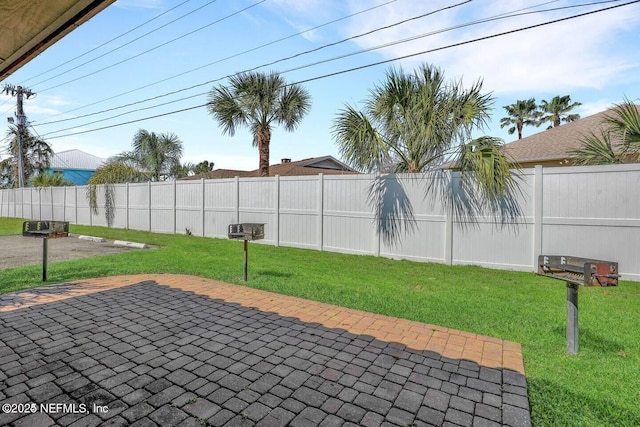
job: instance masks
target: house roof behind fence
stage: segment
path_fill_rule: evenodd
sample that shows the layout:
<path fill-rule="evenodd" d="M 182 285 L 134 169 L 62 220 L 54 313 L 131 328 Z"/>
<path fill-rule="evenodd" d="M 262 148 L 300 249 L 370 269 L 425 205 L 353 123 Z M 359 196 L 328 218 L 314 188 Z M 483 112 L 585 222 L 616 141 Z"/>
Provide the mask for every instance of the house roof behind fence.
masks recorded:
<path fill-rule="evenodd" d="M 581 140 L 592 133 L 599 137 L 607 128 L 605 120 L 607 116 L 612 116 L 613 108 L 605 111 L 538 133 L 504 145 L 504 151 L 511 161 L 519 163 L 550 161 L 554 160 L 563 161 L 572 157 L 570 152 L 581 147 Z M 615 148 L 620 142 L 612 139 Z M 640 106 L 636 107 L 640 110 Z"/>
<path fill-rule="evenodd" d="M 298 176 L 324 174 L 330 175 L 341 174 L 354 174 L 358 172 L 331 156 L 325 156 L 293 161 L 289 159 L 282 159 L 281 163 L 270 165 L 269 170 L 269 175 L 274 176 L 278 175 L 283 176 Z M 199 179 L 215 179 L 239 177 L 260 177 L 260 169 L 249 171 L 226 169 L 217 169 L 212 171 L 187 177 L 182 179 L 190 180 Z"/>
<path fill-rule="evenodd" d="M 50 168 L 54 169 L 77 170 L 95 170 L 101 166 L 107 160 L 76 149 L 72 149 L 55 153 L 52 157 L 50 163 Z"/>

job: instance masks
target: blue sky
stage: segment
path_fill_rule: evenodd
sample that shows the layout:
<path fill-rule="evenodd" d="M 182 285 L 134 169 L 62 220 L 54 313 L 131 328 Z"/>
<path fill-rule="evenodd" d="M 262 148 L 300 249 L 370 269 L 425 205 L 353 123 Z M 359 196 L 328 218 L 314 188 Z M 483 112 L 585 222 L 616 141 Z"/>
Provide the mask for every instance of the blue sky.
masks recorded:
<path fill-rule="evenodd" d="M 627 2 L 619 1 L 516 16 L 505 15 L 590 3 L 586 1 L 512 0 L 438 0 L 434 1 L 394 0 L 119 0 L 2 82 L 31 88 L 38 96 L 25 101 L 25 111 L 36 132 L 47 140 L 56 152 L 76 148 L 104 158 L 129 149 L 136 130 L 176 133 L 184 143 L 184 162 L 214 161 L 216 168 L 257 169 L 259 159 L 248 130 L 239 130 L 233 138 L 224 135 L 204 107 L 147 120 L 140 119 L 205 104 L 209 89 L 226 81 L 225 76 L 278 61 L 259 70 L 280 72 L 288 82 L 310 81 L 303 83 L 312 96 L 312 109 L 293 134 L 277 128 L 271 138 L 271 164 L 286 158 L 299 159 L 326 155 L 341 156 L 330 132 L 335 113 L 347 103 L 360 106 L 371 88 L 383 80 L 385 71 L 393 65 L 409 71 L 425 62 L 441 67 L 449 79 L 462 80 L 466 86 L 482 78 L 484 91 L 495 96 L 493 119 L 483 134 L 501 137 L 508 143 L 515 138 L 498 125 L 506 104 L 533 97 L 538 101 L 566 94 L 583 103 L 576 111 L 584 117 L 603 110 L 627 97 L 637 101 L 640 96 L 640 3 L 447 49 L 448 46 Z M 434 49 L 435 51 L 322 79 L 324 75 Z M 424 14 L 428 16 L 328 47 L 320 47 Z M 0 99 L 0 116 L 12 116 L 16 100 L 2 95 Z M 109 41 L 161 14 L 158 18 L 105 45 Z M 542 131 L 542 128 L 525 128 L 525 136 Z M 80 132 L 134 121 L 136 122 L 85 133 Z M 489 22 L 465 26 L 475 21 L 503 16 Z M 288 60 L 282 59 L 316 49 Z M 415 40 L 398 43 L 415 36 Z"/>

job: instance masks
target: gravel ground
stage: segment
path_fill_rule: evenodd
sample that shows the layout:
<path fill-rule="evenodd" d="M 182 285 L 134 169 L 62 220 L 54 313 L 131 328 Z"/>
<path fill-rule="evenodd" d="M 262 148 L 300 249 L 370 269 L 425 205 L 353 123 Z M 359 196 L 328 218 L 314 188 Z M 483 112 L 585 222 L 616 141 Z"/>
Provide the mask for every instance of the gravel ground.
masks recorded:
<path fill-rule="evenodd" d="M 78 235 L 71 235 L 66 238 L 49 239 L 48 248 L 48 263 L 106 255 L 134 250 L 138 249 L 115 245 L 109 240 L 103 243 L 78 239 Z M 4 269 L 42 263 L 42 254 L 43 244 L 42 239 L 19 236 L 5 236 L 0 238 L 0 269 Z"/>

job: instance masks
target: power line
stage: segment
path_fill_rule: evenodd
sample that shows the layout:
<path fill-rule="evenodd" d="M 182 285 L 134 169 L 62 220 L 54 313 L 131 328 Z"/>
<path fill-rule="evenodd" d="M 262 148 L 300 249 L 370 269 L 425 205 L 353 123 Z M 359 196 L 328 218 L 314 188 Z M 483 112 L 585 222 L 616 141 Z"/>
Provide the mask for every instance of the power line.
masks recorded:
<path fill-rule="evenodd" d="M 167 10 L 123 33 L 101 44 L 100 45 L 72 58 L 36 75 L 26 79 L 24 82 L 27 82 L 57 69 L 91 53 L 101 48 L 118 39 L 123 37 L 161 17 L 187 3 L 192 0 L 186 0 L 181 3 Z M 44 80 L 35 84 L 36 85 L 48 80 Z M 169 23 L 174 23 L 180 17 Z M 74 70 L 75 68 L 66 71 Z M 152 33 L 150 32 L 146 34 Z"/>
<path fill-rule="evenodd" d="M 448 49 L 495 38 L 549 25 L 574 19 L 626 6 L 640 2 L 640 0 L 634 0 L 626 3 L 595 10 L 536 24 L 473 39 L 426 50 L 364 65 L 322 75 L 307 79 L 300 80 L 289 85 L 301 84 L 334 76 L 360 70 L 393 62 L 404 59 Z M 130 121 L 68 134 L 49 137 L 49 139 L 53 139 L 98 131 L 130 124 L 200 108 L 207 106 L 208 103 L 198 105 L 138 119 Z"/>
<path fill-rule="evenodd" d="M 340 21 L 346 19 L 362 14 L 397 1 L 398 0 L 391 0 L 386 2 L 354 13 L 325 23 L 284 37 L 258 46 L 230 56 L 224 58 L 172 76 L 107 98 L 54 115 L 54 117 L 59 115 L 66 114 L 95 105 L 110 100 L 159 84 L 190 73 L 219 63 L 257 50 L 280 42 L 308 32 L 314 31 L 318 29 Z M 83 115 L 52 122 L 42 123 L 41 125 L 76 119 L 102 113 L 103 112 L 111 111 L 128 106 L 135 105 L 135 103 L 123 106 Z M 144 102 L 156 98 L 151 98 L 139 102 Z"/>
<path fill-rule="evenodd" d="M 40 90 L 42 92 L 56 88 L 85 78 L 96 74 L 124 63 L 158 49 L 183 38 L 216 24 L 237 15 L 266 1 L 267 0 L 260 0 L 255 3 L 217 20 L 180 36 L 135 55 L 115 63 L 79 77 L 74 79 L 69 80 L 59 84 Z"/>
<path fill-rule="evenodd" d="M 559 1 L 555 0 L 541 4 L 466 23 L 431 32 L 425 33 L 407 38 L 361 50 L 281 71 L 280 74 L 284 74 L 302 69 L 371 51 L 380 49 L 457 29 L 473 25 L 535 13 L 542 13 L 570 8 L 581 7 L 614 2 L 620 0 L 608 0 L 590 3 L 526 12 L 522 11 Z M 227 75 L 218 78 L 149 98 L 120 106 L 71 118 L 37 124 L 39 126 L 73 120 L 112 111 L 172 95 L 223 80 L 232 75 Z M 330 46 L 334 46 L 347 40 L 351 40 L 383 29 L 387 29 L 417 18 L 413 17 L 381 28 L 350 37 L 345 39 L 274 61 L 245 70 L 240 72 L 247 72 L 262 68 L 300 56 L 306 53 L 314 52 Z M 208 92 L 204 92 L 153 106 L 134 110 L 106 118 L 82 124 L 87 125 L 105 121 L 125 115 L 181 101 L 203 95 Z M 446 7 L 420 15 L 421 18 L 469 2 L 465 2 Z M 77 128 L 78 125 L 49 132 L 51 134 Z"/>
<path fill-rule="evenodd" d="M 393 24 L 363 33 L 309 50 L 301 52 L 291 56 L 283 58 L 242 71 L 247 72 L 252 71 L 282 62 L 310 53 L 316 52 L 322 49 L 333 46 L 371 34 L 375 32 L 391 28 L 416 19 L 422 18 L 446 10 L 463 5 L 473 0 L 466 0 L 466 1 L 434 10 L 420 15 L 397 22 Z M 56 121 L 42 123 L 36 125 L 38 126 L 72 120 L 99 114 L 130 106 L 171 95 L 220 81 L 232 76 L 227 75 L 201 83 L 192 86 L 156 96 L 117 107 L 83 115 L 71 118 L 63 119 Z M 287 71 L 291 71 L 319 64 L 317 62 L 309 65 L 296 68 Z M 336 59 L 340 59 L 341 57 L 319 62 L 329 62 Z M 369 50 L 367 50 L 357 52 L 361 53 Z"/>
<path fill-rule="evenodd" d="M 165 116 L 179 113 L 200 108 L 201 108 L 207 105 L 206 103 L 200 105 L 189 107 L 182 109 L 172 111 L 165 113 L 134 120 L 133 120 L 99 128 L 91 129 L 63 135 L 48 137 L 48 139 L 53 139 L 76 135 L 98 131 L 129 124 L 136 123 L 141 121 L 148 120 Z"/>
<path fill-rule="evenodd" d="M 360 34 L 332 43 L 287 57 L 265 64 L 257 66 L 241 72 L 248 72 L 262 68 L 297 57 L 329 47 L 379 31 L 387 29 L 427 16 L 471 2 L 473 0 L 467 0 L 460 3 L 438 9 L 424 14 L 400 21 L 390 25 Z M 153 106 L 143 108 L 87 123 L 82 126 L 105 121 L 128 114 L 139 111 L 146 110 L 196 97 L 206 94 L 205 92 Z M 150 99 L 155 99 L 163 97 L 213 83 L 230 77 L 232 75 L 227 75 L 222 77 L 192 86 L 190 88 L 182 89 L 155 97 Z M 47 122 L 47 124 L 76 119 L 81 117 L 85 117 L 119 109 L 124 107 L 117 107 L 112 109 L 73 118 L 60 120 L 56 122 Z M 61 132 L 68 130 L 77 128 L 78 126 L 71 127 L 57 130 L 47 133 L 49 134 Z M 148 101 L 144 100 L 127 105 L 129 106 Z M 294 69 L 304 68 L 318 64 L 312 64 Z M 324 62 L 330 62 L 337 58 L 321 61 Z M 292 70 L 281 72 L 283 74 Z"/>
<path fill-rule="evenodd" d="M 338 75 L 388 63 L 421 55 L 473 43 L 503 36 L 556 23 L 565 21 L 605 11 L 633 4 L 640 2 L 640 0 L 634 0 L 629 2 L 622 4 L 575 15 L 520 28 L 477 38 L 462 42 L 450 44 L 448 45 L 398 57 L 344 70 L 327 74 L 313 78 L 298 81 L 296 84 L 306 83 L 307 82 Z M 605 3 L 611 2 L 607 0 Z"/>

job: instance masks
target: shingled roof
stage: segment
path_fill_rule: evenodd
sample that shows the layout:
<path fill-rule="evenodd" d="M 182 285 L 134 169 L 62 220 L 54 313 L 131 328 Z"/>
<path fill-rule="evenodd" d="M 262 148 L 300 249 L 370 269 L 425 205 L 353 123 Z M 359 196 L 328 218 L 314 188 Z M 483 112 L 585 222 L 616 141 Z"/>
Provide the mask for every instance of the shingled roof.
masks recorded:
<path fill-rule="evenodd" d="M 282 159 L 281 163 L 275 164 L 269 166 L 269 176 L 298 176 L 324 174 L 328 175 L 343 174 L 352 174 L 359 173 L 331 156 L 310 158 L 297 161 L 292 161 L 289 159 Z M 260 169 L 249 171 L 226 169 L 217 169 L 212 171 L 183 178 L 184 180 L 211 179 L 216 179 L 240 177 L 260 177 Z"/>
<path fill-rule="evenodd" d="M 606 116 L 612 115 L 613 109 L 605 111 L 532 135 L 504 145 L 505 154 L 513 161 L 518 163 L 523 167 L 531 167 L 538 164 L 549 166 L 562 166 L 571 164 L 571 151 L 581 147 L 580 139 L 592 133 L 599 136 L 601 131 L 608 129 L 605 120 Z M 616 141 L 612 141 L 615 148 Z M 640 106 L 636 107 L 640 110 Z"/>

